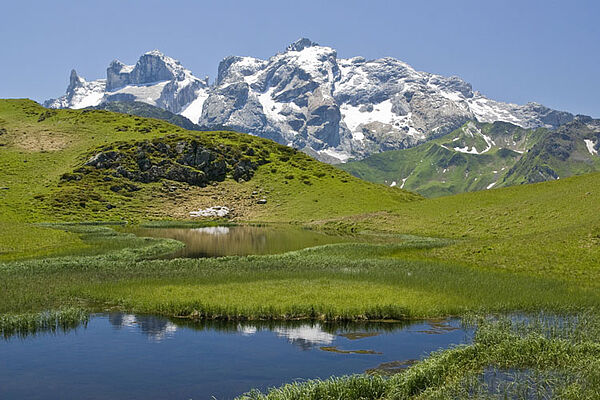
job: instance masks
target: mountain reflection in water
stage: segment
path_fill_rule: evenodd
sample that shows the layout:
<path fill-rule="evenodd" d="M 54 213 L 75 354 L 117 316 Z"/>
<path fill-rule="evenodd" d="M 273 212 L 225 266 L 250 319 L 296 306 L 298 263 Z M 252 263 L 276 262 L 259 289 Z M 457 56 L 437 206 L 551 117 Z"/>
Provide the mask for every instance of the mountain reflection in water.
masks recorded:
<path fill-rule="evenodd" d="M 273 254 L 278 254 L 326 244 L 346 242 L 351 239 L 338 236 L 333 236 L 304 229 L 290 227 L 222 226 L 190 228 L 148 228 L 138 227 L 124 228 L 123 230 L 141 237 L 168 238 L 177 240 L 186 244 L 184 248 L 164 258 L 194 258 Z"/>

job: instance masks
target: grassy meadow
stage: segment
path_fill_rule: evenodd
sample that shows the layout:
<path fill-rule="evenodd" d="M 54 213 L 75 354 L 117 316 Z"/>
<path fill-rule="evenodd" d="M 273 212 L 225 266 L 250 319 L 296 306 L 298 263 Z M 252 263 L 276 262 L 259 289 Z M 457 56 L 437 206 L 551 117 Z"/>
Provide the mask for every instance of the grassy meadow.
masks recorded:
<path fill-rule="evenodd" d="M 400 189 L 362 181 L 345 172 L 267 140 L 231 132 L 189 132 L 165 122 L 103 111 L 47 110 L 28 100 L 0 100 L 0 190 L 0 334 L 6 337 L 42 330 L 65 330 L 85 322 L 89 312 L 110 310 L 199 319 L 251 320 L 294 319 L 343 320 L 395 320 L 433 317 L 545 312 L 574 318 L 569 324 L 552 329 L 531 323 L 528 329 L 512 320 L 471 319 L 478 326 L 474 344 L 437 353 L 395 377 L 359 376 L 292 384 L 266 394 L 252 393 L 245 398 L 291 399 L 386 398 L 462 398 L 471 393 L 483 398 L 496 398 L 484 376 L 509 373 L 566 398 L 598 398 L 598 313 L 600 291 L 600 174 L 590 174 L 549 182 L 428 199 Z M 202 187 L 166 181 L 138 184 L 139 190 L 129 193 L 113 191 L 102 175 L 94 173 L 73 181 L 60 178 L 79 169 L 99 149 L 163 138 L 167 140 L 189 139 L 261 160 L 251 180 L 239 181 L 230 178 Z M 228 205 L 236 210 L 224 223 L 289 224 L 357 238 L 349 243 L 332 244 L 275 255 L 194 259 L 155 259 L 183 246 L 175 240 L 142 238 L 117 231 L 125 223 L 153 226 L 212 226 L 216 221 L 190 221 L 188 212 L 215 205 Z M 526 389 L 514 387 L 516 399 Z"/>

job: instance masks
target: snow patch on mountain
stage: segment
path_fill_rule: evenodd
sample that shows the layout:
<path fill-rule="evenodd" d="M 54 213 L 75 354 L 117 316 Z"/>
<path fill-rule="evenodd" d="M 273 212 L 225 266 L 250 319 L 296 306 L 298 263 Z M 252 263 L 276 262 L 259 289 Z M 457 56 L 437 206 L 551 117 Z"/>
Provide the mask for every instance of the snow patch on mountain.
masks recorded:
<path fill-rule="evenodd" d="M 196 98 L 184 107 L 180 114 L 188 119 L 194 123 L 198 123 L 202 114 L 203 105 L 209 95 L 208 90 L 199 90 Z"/>
<path fill-rule="evenodd" d="M 585 144 L 588 151 L 591 155 L 598 155 L 598 151 L 595 148 L 595 142 L 589 139 L 584 139 Z"/>

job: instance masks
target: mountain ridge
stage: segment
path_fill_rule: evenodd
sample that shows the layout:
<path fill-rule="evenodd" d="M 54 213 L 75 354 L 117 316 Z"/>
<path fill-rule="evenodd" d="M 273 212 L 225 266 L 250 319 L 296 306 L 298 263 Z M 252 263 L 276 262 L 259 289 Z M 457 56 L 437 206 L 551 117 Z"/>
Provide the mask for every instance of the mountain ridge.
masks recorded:
<path fill-rule="evenodd" d="M 415 191 L 427 197 L 431 197 L 553 180 L 600 170 L 600 121 L 584 116 L 577 116 L 574 120 L 554 130 L 546 128 L 525 129 L 506 122 L 480 123 L 471 121 L 451 133 L 409 149 L 382 152 L 358 161 L 352 161 L 337 166 L 358 177 L 370 181 Z"/>
<path fill-rule="evenodd" d="M 416 70 L 408 64 L 391 57 L 369 60 L 362 57 L 338 58 L 336 50 L 302 38 L 287 46 L 285 50 L 265 60 L 252 57 L 228 56 L 219 63 L 217 78 L 211 86 L 208 81 L 197 78 L 177 61 L 156 50 L 144 53 L 135 65 L 126 65 L 116 60 L 109 64 L 106 78 L 88 82 L 72 73 L 67 93 L 60 98 L 48 100 L 44 105 L 51 108 L 81 108 L 111 101 L 142 101 L 181 115 L 202 126 L 223 126 L 271 139 L 304 151 L 322 160 L 336 162 L 365 157 L 378 152 L 412 147 L 455 130 L 469 120 L 481 122 L 505 121 L 527 128 L 547 127 L 553 129 L 573 120 L 574 116 L 567 112 L 553 110 L 536 103 L 519 105 L 491 100 L 472 88 L 470 84 L 456 76 L 446 77 Z"/>

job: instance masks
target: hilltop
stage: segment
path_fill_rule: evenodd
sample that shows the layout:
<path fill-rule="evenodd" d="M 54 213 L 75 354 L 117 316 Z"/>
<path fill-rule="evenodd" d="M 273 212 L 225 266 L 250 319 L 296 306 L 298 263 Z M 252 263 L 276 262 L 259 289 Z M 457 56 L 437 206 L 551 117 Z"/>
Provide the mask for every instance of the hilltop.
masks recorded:
<path fill-rule="evenodd" d="M 297 220 L 380 210 L 394 206 L 398 202 L 414 200 L 420 197 L 398 189 L 365 182 L 296 150 L 259 137 L 228 131 L 208 132 L 189 131 L 159 120 L 99 110 L 49 110 L 29 100 L 1 100 L 0 105 L 0 156 L 5 163 L 2 174 L 0 205 L 2 219 L 22 221 L 57 220 L 100 220 L 156 218 L 187 218 L 192 210 L 213 206 L 226 206 L 235 210 L 234 217 L 246 219 Z M 163 169 L 162 173 L 152 179 L 117 173 L 118 165 L 107 167 L 90 164 L 90 159 L 112 152 L 119 152 L 118 158 L 132 171 L 134 165 L 138 173 Z M 201 165 L 202 150 L 207 153 L 211 165 Z M 206 177 L 194 179 L 184 174 Z M 257 204 L 260 199 L 266 200 L 266 204 Z M 179 153 L 178 146 L 185 146 Z"/>

